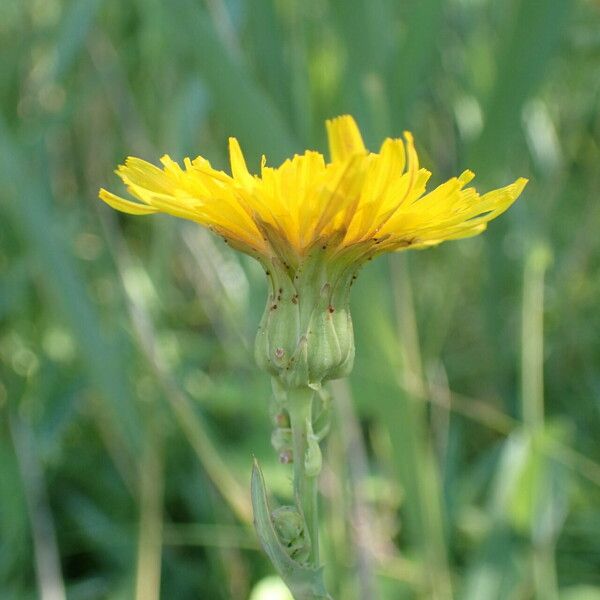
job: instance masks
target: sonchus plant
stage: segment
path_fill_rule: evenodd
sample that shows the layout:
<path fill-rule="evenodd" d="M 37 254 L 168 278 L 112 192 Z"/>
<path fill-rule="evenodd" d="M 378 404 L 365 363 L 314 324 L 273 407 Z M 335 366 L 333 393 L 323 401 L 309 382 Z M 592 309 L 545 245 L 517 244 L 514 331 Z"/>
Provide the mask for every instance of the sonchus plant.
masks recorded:
<path fill-rule="evenodd" d="M 475 175 L 468 170 L 426 193 L 430 172 L 420 167 L 412 136 L 406 132 L 403 139 L 385 139 L 378 153 L 368 152 L 353 117 L 342 116 L 327 122 L 330 162 L 314 150 L 292 157 L 276 168 L 269 167 L 263 156 L 260 175 L 250 174 L 236 138 L 229 138 L 231 175 L 214 169 L 204 157 L 183 160 L 183 167 L 164 155 L 161 168 L 132 156 L 116 171 L 135 200 L 124 199 L 102 189 L 99 197 L 115 209 L 137 215 L 164 213 L 194 221 L 214 231 L 234 248 L 258 259 L 267 274 L 270 290 L 254 346 L 257 365 L 272 377 L 275 429 L 272 440 L 282 463 L 293 463 L 295 505 L 270 510 L 261 471 L 255 462 L 252 477 L 252 496 L 257 534 L 266 552 L 296 599 L 330 598 L 324 586 L 319 556 L 317 480 L 322 465 L 319 443 L 328 430 L 328 398 L 322 387 L 326 381 L 350 374 L 354 358 L 354 339 L 349 303 L 350 290 L 362 264 L 383 253 L 434 246 L 444 241 L 474 236 L 485 230 L 487 223 L 508 209 L 526 186 L 525 178 L 483 195 L 468 185 Z"/>

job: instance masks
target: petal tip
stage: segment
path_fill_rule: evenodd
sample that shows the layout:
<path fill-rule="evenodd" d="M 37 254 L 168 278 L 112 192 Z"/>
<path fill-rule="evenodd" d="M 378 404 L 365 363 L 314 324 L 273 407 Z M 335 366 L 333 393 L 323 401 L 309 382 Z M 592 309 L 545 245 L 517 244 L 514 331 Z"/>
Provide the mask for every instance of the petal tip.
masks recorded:
<path fill-rule="evenodd" d="M 345 114 L 326 121 L 326 127 L 331 158 L 333 162 L 343 161 L 357 154 L 366 154 L 366 149 L 359 129 L 355 120 L 351 115 Z"/>
<path fill-rule="evenodd" d="M 529 179 L 523 177 L 519 177 L 511 186 L 512 190 L 511 189 L 514 199 L 518 198 L 528 183 Z"/>
<path fill-rule="evenodd" d="M 252 176 L 249 172 L 247 166 L 242 149 L 237 138 L 231 136 L 228 141 L 229 143 L 229 153 L 231 173 L 234 179 L 238 180 L 243 185 L 250 185 L 253 180 Z"/>
<path fill-rule="evenodd" d="M 152 214 L 158 212 L 158 209 L 147 204 L 144 204 L 127 200 L 116 195 L 101 187 L 98 194 L 99 198 L 114 209 L 126 213 L 136 215 L 143 215 Z"/>

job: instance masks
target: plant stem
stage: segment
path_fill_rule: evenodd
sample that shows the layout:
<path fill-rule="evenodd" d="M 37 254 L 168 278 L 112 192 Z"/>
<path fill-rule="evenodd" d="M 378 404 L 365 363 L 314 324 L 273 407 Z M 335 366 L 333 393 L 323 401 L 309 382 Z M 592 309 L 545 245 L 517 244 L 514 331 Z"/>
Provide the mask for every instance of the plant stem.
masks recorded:
<path fill-rule="evenodd" d="M 309 388 L 298 388 L 288 391 L 287 405 L 292 432 L 293 453 L 294 493 L 297 506 L 304 517 L 311 543 L 310 564 L 316 567 L 319 566 L 318 509 L 318 488 L 317 484 L 318 474 L 308 474 L 306 468 L 306 457 L 309 446 L 309 436 L 313 434 L 312 429 L 312 406 L 314 391 Z"/>
<path fill-rule="evenodd" d="M 321 468 L 321 455 L 318 440 L 326 431 L 326 427 L 320 428 L 318 437 L 313 431 L 313 407 L 314 391 L 309 386 L 287 389 L 279 386 L 274 382 L 274 395 L 278 410 L 285 409 L 289 418 L 292 439 L 294 507 L 286 506 L 284 511 L 277 514 L 270 509 L 263 476 L 258 463 L 254 461 L 251 487 L 255 526 L 261 544 L 277 571 L 292 593 L 295 600 L 332 600 L 326 589 L 323 579 L 323 569 L 320 564 L 318 526 L 318 478 Z M 328 414 L 321 406 L 317 421 L 321 427 Z M 286 454 L 290 450 L 286 443 Z M 286 424 L 285 430 L 290 434 Z"/>

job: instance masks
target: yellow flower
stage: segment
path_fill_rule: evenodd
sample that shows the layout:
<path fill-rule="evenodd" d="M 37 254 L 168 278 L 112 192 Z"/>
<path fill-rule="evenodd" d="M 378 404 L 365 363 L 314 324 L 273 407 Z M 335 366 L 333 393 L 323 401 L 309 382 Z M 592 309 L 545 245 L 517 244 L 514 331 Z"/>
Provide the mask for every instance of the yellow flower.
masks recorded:
<path fill-rule="evenodd" d="M 381 252 L 432 246 L 446 240 L 473 236 L 483 231 L 489 221 L 504 212 L 519 196 L 528 180 L 521 178 L 507 186 L 480 196 L 474 188 L 466 187 L 475 175 L 467 170 L 425 194 L 425 187 L 431 173 L 420 167 L 411 134 L 405 131 L 404 139 L 385 139 L 378 154 L 368 152 L 352 116 L 342 116 L 326 122 L 331 159 L 328 163 L 322 154 L 311 150 L 287 160 L 279 168 L 268 167 L 263 156 L 260 176 L 250 174 L 237 139 L 229 138 L 231 175 L 214 169 L 205 158 L 185 159 L 183 168 L 166 155 L 161 159 L 162 169 L 138 158 L 130 157 L 116 171 L 137 201 L 126 200 L 101 188 L 99 197 L 114 208 L 127 213 L 141 215 L 161 212 L 194 221 L 215 231 L 235 247 L 258 258 L 264 264 L 275 254 L 291 267 L 299 265 L 316 244 L 328 246 L 330 255 L 353 253 L 351 249 L 357 249 L 356 261 L 361 262 Z"/>
<path fill-rule="evenodd" d="M 215 231 L 234 247 L 255 257 L 265 267 L 270 291 L 255 343 L 255 357 L 260 368 L 270 373 L 281 389 L 317 388 L 325 381 L 349 374 L 354 360 L 354 338 L 349 302 L 350 289 L 363 262 L 383 252 L 428 247 L 446 240 L 474 236 L 485 229 L 488 222 L 506 210 L 522 192 L 527 180 L 521 178 L 507 186 L 480 196 L 473 187 L 466 187 L 475 175 L 468 170 L 426 194 L 424 189 L 431 174 L 420 166 L 410 133 L 404 133 L 404 139 L 385 139 L 378 153 L 368 153 L 353 117 L 343 116 L 327 122 L 330 163 L 319 152 L 309 151 L 285 161 L 279 168 L 268 167 L 263 156 L 260 176 L 250 174 L 236 138 L 229 138 L 231 175 L 214 169 L 205 158 L 185 159 L 182 167 L 167 156 L 161 158 L 163 169 L 132 156 L 116 171 L 137 201 L 124 199 L 102 189 L 99 197 L 117 210 L 139 215 L 161 212 L 192 220 Z"/>

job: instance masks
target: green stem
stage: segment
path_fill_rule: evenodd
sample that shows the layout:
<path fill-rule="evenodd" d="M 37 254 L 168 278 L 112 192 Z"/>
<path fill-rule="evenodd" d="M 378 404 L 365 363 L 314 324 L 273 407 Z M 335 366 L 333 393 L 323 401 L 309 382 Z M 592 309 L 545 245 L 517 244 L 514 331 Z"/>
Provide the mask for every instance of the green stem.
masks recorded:
<path fill-rule="evenodd" d="M 288 412 L 292 436 L 294 507 L 282 507 L 283 515 L 280 510 L 276 516 L 270 509 L 263 476 L 258 463 L 254 463 L 252 478 L 252 498 L 255 526 L 261 544 L 276 569 L 292 593 L 295 600 L 332 600 L 325 587 L 323 579 L 323 568 L 320 564 L 319 554 L 317 485 L 321 464 L 321 454 L 317 439 L 313 431 L 313 407 L 314 391 L 308 387 L 286 389 L 274 383 L 274 395 L 280 409 L 285 408 Z M 318 420 L 323 421 L 322 410 Z M 294 541 L 300 545 L 292 548 Z"/>
<path fill-rule="evenodd" d="M 319 566 L 318 510 L 318 474 L 308 474 L 306 468 L 306 459 L 309 448 L 309 438 L 312 434 L 312 406 L 314 391 L 309 388 L 298 388 L 293 390 L 289 390 L 287 396 L 287 406 L 292 432 L 293 454 L 294 494 L 297 506 L 304 517 L 311 543 L 310 564 L 315 567 Z"/>

